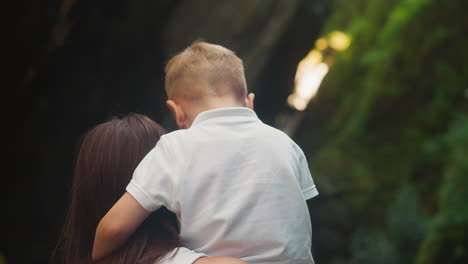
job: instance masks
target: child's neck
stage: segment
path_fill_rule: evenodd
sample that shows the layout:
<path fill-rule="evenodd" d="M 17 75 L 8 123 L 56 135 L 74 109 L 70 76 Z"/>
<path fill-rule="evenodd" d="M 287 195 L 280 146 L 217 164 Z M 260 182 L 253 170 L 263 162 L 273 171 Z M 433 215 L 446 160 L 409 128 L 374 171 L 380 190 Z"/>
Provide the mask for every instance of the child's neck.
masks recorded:
<path fill-rule="evenodd" d="M 246 107 L 237 100 L 230 96 L 225 97 L 211 97 L 205 98 L 201 101 L 192 103 L 187 107 L 186 112 L 188 118 L 191 124 L 196 117 L 201 113 L 205 111 L 223 108 L 232 107 Z"/>

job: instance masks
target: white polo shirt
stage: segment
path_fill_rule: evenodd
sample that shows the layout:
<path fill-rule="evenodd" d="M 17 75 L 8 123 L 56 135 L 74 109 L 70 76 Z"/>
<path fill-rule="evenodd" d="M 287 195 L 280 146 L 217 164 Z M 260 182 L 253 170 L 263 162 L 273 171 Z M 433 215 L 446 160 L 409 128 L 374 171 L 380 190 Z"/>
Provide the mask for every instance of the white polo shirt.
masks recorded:
<path fill-rule="evenodd" d="M 253 111 L 247 108 L 237 107 L 211 110 L 203 112 L 198 115 L 189 129 L 179 130 L 162 136 L 154 149 L 149 152 L 136 169 L 127 190 L 147 211 L 154 211 L 163 205 L 176 214 L 180 222 L 182 245 L 197 252 L 202 252 L 211 256 L 231 256 L 240 258 L 249 263 L 314 263 L 310 250 L 311 244 L 311 224 L 305 200 L 312 198 L 318 194 L 309 171 L 306 159 L 301 149 L 284 133 L 261 122 Z"/>

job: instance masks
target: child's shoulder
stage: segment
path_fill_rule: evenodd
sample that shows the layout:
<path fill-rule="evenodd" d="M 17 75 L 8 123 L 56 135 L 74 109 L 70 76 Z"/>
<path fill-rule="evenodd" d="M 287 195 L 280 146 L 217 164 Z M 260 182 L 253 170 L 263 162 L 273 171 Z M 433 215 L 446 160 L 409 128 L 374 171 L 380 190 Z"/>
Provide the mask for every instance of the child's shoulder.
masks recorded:
<path fill-rule="evenodd" d="M 275 138 L 275 142 L 280 143 L 278 142 L 282 142 L 286 145 L 293 149 L 294 151 L 298 153 L 302 153 L 303 152 L 300 146 L 285 132 L 281 130 L 266 124 L 262 124 L 263 128 Z"/>
<path fill-rule="evenodd" d="M 161 138 L 171 138 L 183 136 L 185 133 L 186 135 L 187 129 L 177 129 L 179 130 L 175 130 L 167 133 L 161 136 Z"/>
<path fill-rule="evenodd" d="M 279 138 L 277 139 L 282 139 L 287 141 L 294 142 L 290 137 L 290 136 L 285 133 L 285 132 L 281 130 L 271 126 L 267 124 L 262 123 L 261 125 L 262 129 L 265 133 L 270 134 L 270 135 Z"/>
<path fill-rule="evenodd" d="M 181 130 L 174 130 L 176 131 L 169 132 L 161 136 L 157 144 L 158 145 L 171 145 L 176 144 L 181 141 L 181 139 L 185 136 L 186 132 L 184 129 L 179 129 Z"/>

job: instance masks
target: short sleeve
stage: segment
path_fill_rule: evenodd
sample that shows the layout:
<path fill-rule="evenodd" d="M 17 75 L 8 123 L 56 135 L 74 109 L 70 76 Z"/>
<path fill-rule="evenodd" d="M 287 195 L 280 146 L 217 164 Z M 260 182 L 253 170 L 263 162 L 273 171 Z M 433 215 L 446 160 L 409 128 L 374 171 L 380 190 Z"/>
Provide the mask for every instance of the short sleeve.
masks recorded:
<path fill-rule="evenodd" d="M 304 199 L 307 200 L 312 198 L 318 195 L 318 191 L 315 185 L 309 169 L 307 160 L 302 150 L 296 145 L 296 150 L 298 154 L 299 161 L 298 162 L 298 178 L 301 189 L 304 196 Z"/>
<path fill-rule="evenodd" d="M 132 179 L 126 188 L 127 192 L 131 194 L 145 210 L 152 212 L 163 206 L 174 212 L 175 208 L 174 207 L 176 197 L 175 187 L 176 178 L 173 172 L 174 159 L 171 155 L 170 149 L 162 136 L 155 148 L 150 151 L 139 164 L 135 170 Z"/>
<path fill-rule="evenodd" d="M 182 247 L 175 249 L 171 252 L 165 255 L 161 260 L 156 263 L 159 264 L 191 264 L 195 262 L 198 259 L 207 256 L 204 254 L 195 252 L 195 251 Z"/>

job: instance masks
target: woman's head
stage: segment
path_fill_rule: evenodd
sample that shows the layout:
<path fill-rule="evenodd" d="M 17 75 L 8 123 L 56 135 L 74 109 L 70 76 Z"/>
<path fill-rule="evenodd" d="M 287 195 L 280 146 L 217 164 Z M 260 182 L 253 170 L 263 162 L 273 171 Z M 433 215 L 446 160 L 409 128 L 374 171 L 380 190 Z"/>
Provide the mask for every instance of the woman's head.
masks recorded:
<path fill-rule="evenodd" d="M 63 234 L 62 248 L 66 263 L 90 263 L 95 230 L 100 220 L 115 203 L 125 192 L 125 187 L 130 181 L 134 170 L 146 154 L 155 146 L 161 135 L 165 133 L 164 129 L 146 116 L 135 114 L 131 114 L 123 118 L 115 118 L 97 126 L 86 133 L 81 144 L 75 166 L 70 209 Z M 161 209 L 152 214 L 127 242 L 122 248 L 105 260 L 114 263 L 137 263 L 149 261 L 154 262 L 157 258 L 179 245 L 175 216 L 167 210 Z"/>

